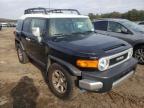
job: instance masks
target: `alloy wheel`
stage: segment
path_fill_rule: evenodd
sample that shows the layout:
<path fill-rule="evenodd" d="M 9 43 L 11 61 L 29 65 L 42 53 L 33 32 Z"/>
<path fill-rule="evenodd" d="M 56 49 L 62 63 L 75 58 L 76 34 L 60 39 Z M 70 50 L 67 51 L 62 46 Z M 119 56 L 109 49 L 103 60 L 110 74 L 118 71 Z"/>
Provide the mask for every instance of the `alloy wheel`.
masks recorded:
<path fill-rule="evenodd" d="M 67 88 L 67 83 L 65 75 L 63 74 L 61 70 L 55 70 L 52 75 L 52 83 L 54 87 L 60 94 L 64 94 L 66 92 Z"/>
<path fill-rule="evenodd" d="M 137 58 L 139 62 L 140 63 L 144 63 L 144 49 L 142 48 L 140 48 L 136 50 L 134 55 L 136 59 Z"/>

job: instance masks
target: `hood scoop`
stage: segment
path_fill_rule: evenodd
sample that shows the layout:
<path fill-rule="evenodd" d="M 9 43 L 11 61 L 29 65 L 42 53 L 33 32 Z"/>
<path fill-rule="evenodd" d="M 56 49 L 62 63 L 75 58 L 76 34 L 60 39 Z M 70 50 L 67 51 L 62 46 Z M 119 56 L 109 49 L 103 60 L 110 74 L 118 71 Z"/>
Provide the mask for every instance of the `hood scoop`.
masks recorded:
<path fill-rule="evenodd" d="M 110 46 L 112 47 L 104 48 L 105 53 L 106 52 L 111 52 L 111 51 L 120 49 L 122 47 L 127 46 L 124 44 L 117 44 L 119 45 Z"/>

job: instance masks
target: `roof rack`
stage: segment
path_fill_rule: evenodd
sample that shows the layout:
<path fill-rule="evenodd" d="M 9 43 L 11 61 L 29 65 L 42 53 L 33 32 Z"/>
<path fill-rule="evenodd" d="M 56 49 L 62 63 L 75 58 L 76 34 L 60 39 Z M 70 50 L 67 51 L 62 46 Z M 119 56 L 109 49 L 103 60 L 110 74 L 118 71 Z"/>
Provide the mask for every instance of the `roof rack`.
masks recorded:
<path fill-rule="evenodd" d="M 54 13 L 61 13 L 70 12 L 71 14 L 75 13 L 79 15 L 80 15 L 80 12 L 78 10 L 74 9 L 54 9 L 44 8 L 38 7 L 40 8 L 30 8 L 25 10 L 24 14 L 35 14 L 39 13 L 43 14 Z"/>

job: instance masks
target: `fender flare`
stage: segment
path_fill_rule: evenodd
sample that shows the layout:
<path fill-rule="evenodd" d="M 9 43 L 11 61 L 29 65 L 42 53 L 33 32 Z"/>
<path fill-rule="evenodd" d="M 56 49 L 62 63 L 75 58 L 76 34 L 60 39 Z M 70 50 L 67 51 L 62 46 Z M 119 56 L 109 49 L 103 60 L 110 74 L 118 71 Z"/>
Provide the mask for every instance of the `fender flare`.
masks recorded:
<path fill-rule="evenodd" d="M 16 39 L 15 40 L 15 46 L 18 42 L 18 45 L 19 43 L 22 48 L 22 50 L 25 50 L 24 46 L 22 42 Z"/>
<path fill-rule="evenodd" d="M 66 68 L 70 73 L 71 74 L 75 76 L 81 76 L 81 74 L 82 72 L 77 68 L 71 64 L 61 59 L 51 55 L 48 55 L 48 59 L 47 68 L 47 73 L 51 63 L 51 59 L 52 60 L 58 63 Z"/>

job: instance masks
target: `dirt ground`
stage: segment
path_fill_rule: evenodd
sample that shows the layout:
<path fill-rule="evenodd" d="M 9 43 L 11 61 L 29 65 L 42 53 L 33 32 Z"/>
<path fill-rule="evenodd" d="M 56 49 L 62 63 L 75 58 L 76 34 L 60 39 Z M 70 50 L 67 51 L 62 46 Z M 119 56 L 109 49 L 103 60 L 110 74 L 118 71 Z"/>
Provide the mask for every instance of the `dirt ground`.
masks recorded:
<path fill-rule="evenodd" d="M 136 73 L 136 75 L 131 78 L 124 83 L 123 84 L 112 91 L 111 92 L 102 94 L 92 93 L 84 92 L 86 93 L 81 93 L 74 99 L 70 101 L 64 101 L 60 100 L 53 95 L 50 91 L 48 87 L 43 78 L 42 73 L 39 69 L 32 64 L 30 63 L 24 65 L 19 63 L 15 49 L 14 44 L 14 39 L 13 30 L 15 29 L 3 29 L 0 33 L 0 108 L 144 108 L 144 66 L 140 65 L 139 64 Z"/>

